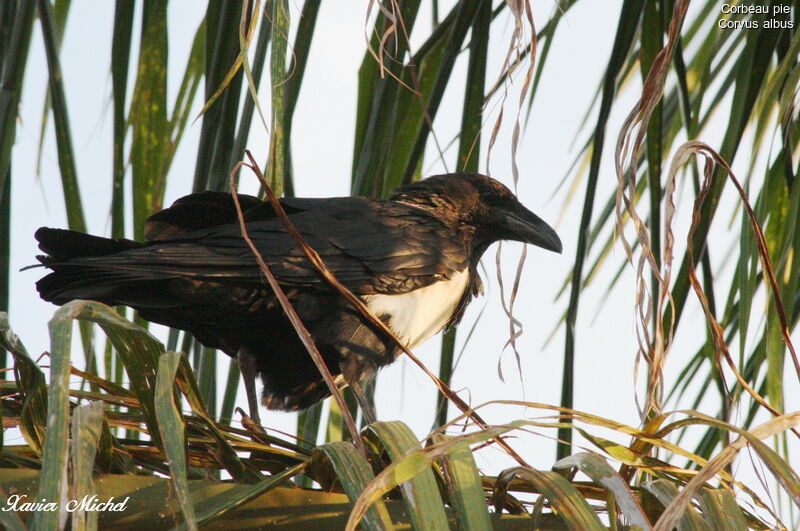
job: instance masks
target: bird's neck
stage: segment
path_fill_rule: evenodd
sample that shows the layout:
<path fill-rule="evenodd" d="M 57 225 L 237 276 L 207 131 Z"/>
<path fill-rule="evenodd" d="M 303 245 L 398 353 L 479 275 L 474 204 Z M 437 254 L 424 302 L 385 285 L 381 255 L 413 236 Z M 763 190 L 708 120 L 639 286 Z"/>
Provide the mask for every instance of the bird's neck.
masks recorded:
<path fill-rule="evenodd" d="M 454 236 L 463 241 L 474 263 L 478 261 L 491 244 L 500 239 L 501 235 L 492 233 L 486 230 L 485 224 L 477 221 L 481 219 L 483 206 L 475 192 L 467 188 L 453 187 L 449 182 L 427 179 L 398 188 L 389 199 L 426 211 L 434 216 L 454 232 Z"/>

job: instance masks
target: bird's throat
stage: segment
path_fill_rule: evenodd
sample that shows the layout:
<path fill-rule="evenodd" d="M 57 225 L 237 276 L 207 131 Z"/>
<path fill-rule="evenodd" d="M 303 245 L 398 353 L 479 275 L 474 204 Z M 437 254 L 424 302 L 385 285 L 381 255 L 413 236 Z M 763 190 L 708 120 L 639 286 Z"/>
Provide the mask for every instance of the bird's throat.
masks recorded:
<path fill-rule="evenodd" d="M 465 269 L 445 279 L 407 293 L 395 295 L 384 294 L 372 295 L 364 297 L 368 306 L 376 315 L 388 317 L 388 324 L 398 338 L 409 348 L 415 347 L 440 331 L 448 322 L 455 311 L 469 283 L 469 272 Z"/>

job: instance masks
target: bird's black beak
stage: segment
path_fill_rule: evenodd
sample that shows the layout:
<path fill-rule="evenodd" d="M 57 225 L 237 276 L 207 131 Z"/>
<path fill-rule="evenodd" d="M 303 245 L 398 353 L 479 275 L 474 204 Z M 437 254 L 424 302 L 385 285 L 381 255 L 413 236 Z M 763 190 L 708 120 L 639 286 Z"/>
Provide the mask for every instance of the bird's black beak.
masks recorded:
<path fill-rule="evenodd" d="M 501 225 L 513 235 L 513 239 L 540 247 L 544 249 L 558 253 L 562 253 L 562 244 L 558 235 L 549 225 L 536 215 L 520 204 L 517 203 L 510 207 L 503 208 L 500 213 Z"/>

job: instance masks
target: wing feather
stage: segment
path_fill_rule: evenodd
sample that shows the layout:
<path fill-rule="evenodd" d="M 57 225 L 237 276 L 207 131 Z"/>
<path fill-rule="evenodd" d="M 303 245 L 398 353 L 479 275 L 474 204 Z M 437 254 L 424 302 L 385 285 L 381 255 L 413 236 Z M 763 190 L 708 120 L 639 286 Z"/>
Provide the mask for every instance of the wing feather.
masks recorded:
<path fill-rule="evenodd" d="M 389 293 L 404 293 L 430 284 L 464 269 L 469 264 L 466 249 L 442 222 L 426 211 L 392 201 L 349 197 L 326 199 L 282 199 L 290 219 L 308 244 L 318 252 L 331 272 L 349 289 L 358 294 Z M 161 214 L 161 220 L 169 222 L 171 227 L 181 227 L 185 231 L 162 231 L 163 237 L 150 242 L 143 247 L 108 256 L 80 259 L 88 265 L 95 260 L 98 267 L 132 271 L 146 271 L 159 278 L 177 277 L 204 280 L 230 279 L 248 283 L 264 282 L 251 251 L 242 237 L 238 222 L 215 224 L 194 230 L 186 230 L 188 224 L 181 224 L 179 214 Z M 287 232 L 270 205 L 263 204 L 250 208 L 246 215 L 248 232 L 271 271 L 282 285 L 327 288 L 327 284 L 319 275 Z M 215 203 L 215 221 L 230 219 L 217 213 L 225 210 Z M 210 196 L 202 196 L 203 201 L 208 203 Z M 185 200 L 180 208 L 187 209 Z"/>

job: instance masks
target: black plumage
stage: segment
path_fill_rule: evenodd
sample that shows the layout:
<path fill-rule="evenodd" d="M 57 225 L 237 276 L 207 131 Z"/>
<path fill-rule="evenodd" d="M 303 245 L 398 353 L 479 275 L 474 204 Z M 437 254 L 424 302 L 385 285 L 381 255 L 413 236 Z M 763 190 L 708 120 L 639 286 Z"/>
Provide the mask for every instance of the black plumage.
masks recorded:
<path fill-rule="evenodd" d="M 243 370 L 257 373 L 264 383 L 263 404 L 271 409 L 291 410 L 307 408 L 330 393 L 265 280 L 243 238 L 230 193 L 205 192 L 188 195 L 149 219 L 144 231 L 148 241 L 112 240 L 61 229 L 41 228 L 35 234 L 45 255 L 38 259 L 53 271 L 36 283 L 43 299 L 60 305 L 74 299 L 89 299 L 136 308 L 145 319 L 191 332 L 201 343 L 253 364 Z M 528 242 L 560 253 L 561 244 L 553 229 L 520 204 L 507 188 L 491 178 L 476 174 L 453 174 L 434 177 L 398 188 L 388 200 L 353 197 L 318 199 L 285 198 L 280 201 L 292 223 L 342 284 L 359 296 L 410 346 L 460 319 L 468 303 L 481 289 L 476 267 L 488 245 L 502 238 Z M 271 205 L 251 196 L 240 195 L 250 236 L 309 331 L 333 375 L 353 384 L 394 360 L 398 352 L 394 344 L 328 286 L 289 235 Z"/>

